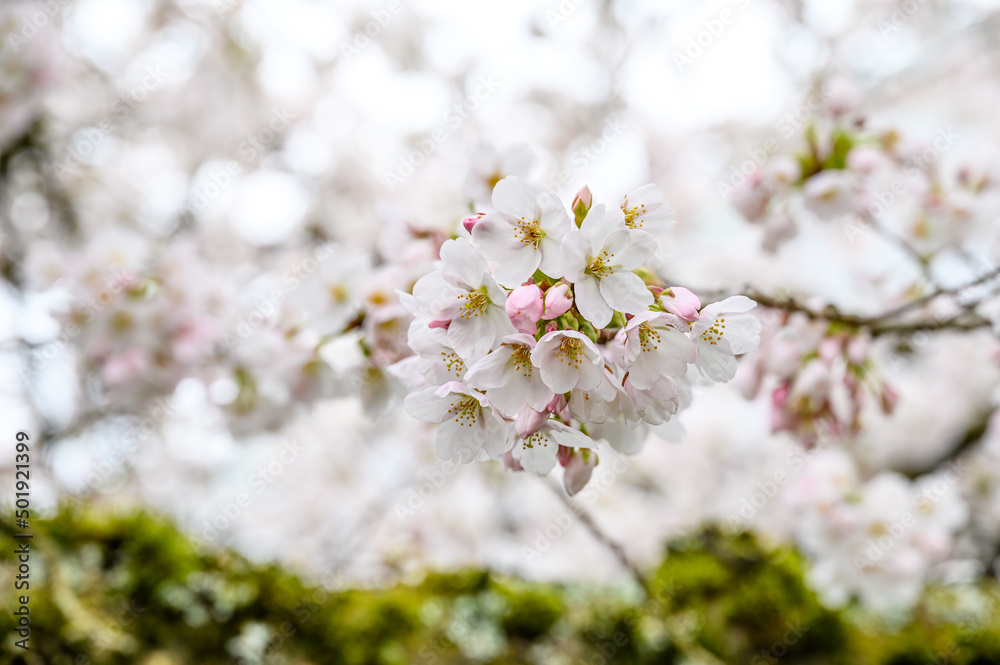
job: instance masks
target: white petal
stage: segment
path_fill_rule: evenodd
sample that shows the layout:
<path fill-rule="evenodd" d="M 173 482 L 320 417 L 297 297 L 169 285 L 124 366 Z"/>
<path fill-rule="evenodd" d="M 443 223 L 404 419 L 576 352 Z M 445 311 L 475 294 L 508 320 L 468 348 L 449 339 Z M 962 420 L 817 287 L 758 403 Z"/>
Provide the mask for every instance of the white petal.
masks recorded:
<path fill-rule="evenodd" d="M 472 240 L 486 258 L 496 261 L 506 259 L 517 249 L 520 244 L 515 237 L 514 228 L 505 216 L 499 213 L 493 213 L 482 217 L 472 229 Z"/>
<path fill-rule="evenodd" d="M 482 285 L 484 276 L 489 272 L 485 261 L 470 241 L 464 238 L 459 238 L 454 240 L 448 240 L 442 246 L 440 252 L 442 263 L 442 268 L 445 279 L 457 285 L 467 286 L 475 290 Z"/>
<path fill-rule="evenodd" d="M 588 436 L 579 430 L 556 421 L 550 421 L 550 435 L 560 445 L 572 448 L 584 448 L 589 449 L 596 448 L 597 444 Z"/>
<path fill-rule="evenodd" d="M 542 255 L 540 251 L 532 246 L 522 244 L 520 248 L 506 256 L 504 260 L 498 261 L 494 273 L 497 281 L 501 284 L 512 289 L 520 285 L 533 275 L 539 265 Z"/>
<path fill-rule="evenodd" d="M 718 382 L 727 382 L 735 376 L 738 364 L 730 349 L 728 342 L 724 338 L 717 341 L 715 345 L 700 339 L 697 346 L 697 363 L 702 372 L 711 379 Z"/>
<path fill-rule="evenodd" d="M 603 204 L 596 204 L 590 210 L 581 225 L 580 230 L 594 249 L 606 246 L 608 236 L 617 231 L 627 232 L 622 211 L 616 208 L 609 211 Z"/>
<path fill-rule="evenodd" d="M 636 314 L 648 310 L 649 305 L 653 303 L 653 296 L 641 278 L 630 272 L 615 272 L 600 280 L 600 291 L 605 300 L 616 310 L 631 314 Z"/>
<path fill-rule="evenodd" d="M 539 248 L 541 252 L 541 260 L 538 267 L 544 274 L 555 279 L 559 279 L 563 276 L 563 272 L 561 258 L 561 241 L 546 236 L 542 240 Z"/>
<path fill-rule="evenodd" d="M 496 338 L 495 329 L 485 313 L 467 318 L 457 318 L 453 319 L 447 330 L 449 343 L 464 360 L 474 362 L 484 357 L 491 350 Z"/>
<path fill-rule="evenodd" d="M 508 448 L 513 435 L 510 429 L 503 421 L 498 418 L 488 409 L 483 409 L 484 426 L 482 434 L 485 438 L 482 448 L 490 459 L 498 459 Z"/>
<path fill-rule="evenodd" d="M 602 294 L 602 290 L 598 280 L 588 275 L 583 275 L 574 285 L 576 306 L 585 319 L 591 322 L 596 329 L 605 328 L 610 322 L 613 315 L 613 310 Z"/>
<path fill-rule="evenodd" d="M 614 253 L 613 265 L 618 265 L 627 270 L 632 270 L 644 264 L 655 252 L 657 248 L 657 241 L 649 234 L 642 231 L 634 231 L 622 230 L 611 233 L 605 241 L 604 247 Z"/>
<path fill-rule="evenodd" d="M 555 393 L 560 394 L 570 391 L 576 386 L 578 378 L 578 371 L 562 361 L 553 359 L 551 362 L 547 362 L 539 368 L 540 375 L 545 385 Z"/>
<path fill-rule="evenodd" d="M 583 277 L 591 251 L 590 244 L 584 235 L 578 231 L 570 231 L 563 239 L 561 245 L 561 268 L 566 278 L 572 282 L 576 282 Z"/>
<path fill-rule="evenodd" d="M 478 428 L 474 427 L 470 428 L 452 419 L 446 419 L 439 427 L 436 442 L 436 449 L 440 458 L 447 461 L 458 461 L 462 463 L 468 463 L 474 460 L 482 446 L 483 441 L 478 441 L 476 436 Z"/>
<path fill-rule="evenodd" d="M 510 363 L 511 354 L 509 347 L 504 346 L 498 350 L 488 354 L 473 365 L 466 375 L 466 382 L 468 386 L 481 390 L 485 390 L 502 386 L 507 384 L 510 372 Z"/>
<path fill-rule="evenodd" d="M 756 302 L 746 296 L 740 295 L 728 297 L 719 303 L 719 311 L 729 313 L 739 313 L 746 312 L 756 307 Z"/>
<path fill-rule="evenodd" d="M 654 352 L 645 352 L 639 354 L 635 362 L 630 369 L 628 379 L 630 384 L 640 390 L 646 390 L 651 388 L 663 375 L 661 369 L 660 356 Z"/>
<path fill-rule="evenodd" d="M 739 355 L 754 350 L 759 344 L 762 325 L 759 319 L 751 314 L 738 314 L 731 316 L 722 316 L 725 320 L 724 338 L 728 341 L 734 354 Z"/>
<path fill-rule="evenodd" d="M 564 208 L 560 207 L 550 207 L 543 210 L 539 221 L 539 225 L 546 234 L 548 236 L 558 240 L 573 229 L 573 224 L 568 214 Z"/>
<path fill-rule="evenodd" d="M 519 217 L 523 216 L 530 220 L 537 220 L 541 212 L 537 204 L 538 191 L 521 178 L 516 176 L 508 176 L 497 183 L 494 188 L 492 196 L 493 205 L 498 210 Z"/>
<path fill-rule="evenodd" d="M 440 423 L 447 416 L 451 403 L 450 399 L 437 396 L 438 386 L 434 386 L 406 396 L 404 403 L 406 411 L 413 417 L 427 422 Z"/>
<path fill-rule="evenodd" d="M 546 475 L 555 467 L 558 449 L 558 445 L 545 430 L 541 430 L 527 440 L 519 440 L 514 449 L 514 456 L 522 465 L 526 471 L 538 475 Z"/>

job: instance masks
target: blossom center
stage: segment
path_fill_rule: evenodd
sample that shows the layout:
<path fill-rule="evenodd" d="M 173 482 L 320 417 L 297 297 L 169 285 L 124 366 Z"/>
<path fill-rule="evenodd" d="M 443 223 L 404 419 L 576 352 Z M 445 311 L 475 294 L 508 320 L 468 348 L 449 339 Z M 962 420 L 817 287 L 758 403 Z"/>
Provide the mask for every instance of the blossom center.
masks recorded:
<path fill-rule="evenodd" d="M 642 229 L 644 222 L 643 216 L 647 213 L 644 203 L 627 209 L 623 207 L 623 211 L 625 215 L 625 225 L 632 229 Z"/>
<path fill-rule="evenodd" d="M 528 245 L 538 248 L 545 234 L 539 226 L 537 220 L 531 220 L 521 217 L 520 221 L 517 222 L 514 230 L 515 239 L 527 246 Z"/>
<path fill-rule="evenodd" d="M 516 345 L 511 356 L 511 360 L 514 366 L 515 370 L 521 373 L 523 377 L 530 378 L 533 373 L 533 367 L 530 356 L 531 350 L 527 345 Z"/>
<path fill-rule="evenodd" d="M 712 326 L 702 333 L 701 337 L 712 345 L 717 345 L 717 342 L 721 340 L 725 333 L 725 319 L 720 317 L 716 319 Z"/>
<path fill-rule="evenodd" d="M 581 340 L 573 338 L 564 338 L 561 344 L 555 355 L 556 358 L 569 365 L 572 365 L 575 369 L 579 369 L 583 350 Z"/>
<path fill-rule="evenodd" d="M 592 257 L 588 264 L 585 272 L 598 278 L 606 277 L 613 273 L 613 268 L 609 264 L 615 253 L 609 253 L 608 250 L 603 250 L 598 256 Z"/>
<path fill-rule="evenodd" d="M 465 369 L 464 361 L 453 351 L 441 351 L 442 361 L 446 367 L 449 373 L 454 373 L 456 378 L 460 378 Z"/>
<path fill-rule="evenodd" d="M 540 431 L 537 431 L 523 440 L 523 449 L 533 449 L 537 445 L 541 447 L 545 447 L 549 445 L 549 438 L 547 434 Z"/>
<path fill-rule="evenodd" d="M 644 323 L 639 325 L 639 339 L 641 351 L 646 352 L 657 350 L 659 344 L 662 340 L 660 333 L 652 326 L 647 323 Z"/>
<path fill-rule="evenodd" d="M 460 318 L 465 319 L 478 316 L 485 313 L 490 301 L 485 289 L 481 290 L 457 295 L 458 300 L 466 300 L 461 306 Z"/>
<path fill-rule="evenodd" d="M 452 402 L 448 412 L 449 416 L 454 416 L 454 421 L 461 426 L 467 426 L 471 427 L 478 421 L 480 413 L 481 407 L 480 403 L 473 396 L 461 396 L 463 399 L 458 399 Z"/>

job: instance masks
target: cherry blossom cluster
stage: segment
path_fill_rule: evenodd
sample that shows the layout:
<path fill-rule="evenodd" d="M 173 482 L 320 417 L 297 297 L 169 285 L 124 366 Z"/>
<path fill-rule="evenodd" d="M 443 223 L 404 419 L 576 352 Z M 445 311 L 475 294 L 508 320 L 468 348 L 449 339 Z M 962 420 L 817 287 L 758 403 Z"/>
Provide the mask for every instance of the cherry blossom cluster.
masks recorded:
<path fill-rule="evenodd" d="M 937 127 L 919 140 L 905 137 L 895 130 L 877 131 L 865 129 L 862 116 L 839 117 L 824 118 L 807 127 L 801 147 L 773 157 L 734 184 L 722 184 L 721 190 L 746 219 L 764 227 L 763 248 L 771 252 L 796 235 L 803 223 L 838 221 L 848 242 L 856 242 L 861 235 L 880 235 L 925 260 L 946 248 L 966 253 L 975 247 L 967 244 L 969 237 L 989 229 L 1000 212 L 1000 189 L 996 186 L 997 174 L 973 163 L 950 167 L 948 154 L 963 137 L 953 126 Z"/>
<path fill-rule="evenodd" d="M 507 467 L 545 476 L 559 463 L 566 468 L 565 483 L 570 494 L 584 487 L 597 461 L 595 440 L 605 440 L 618 451 L 631 454 L 641 449 L 648 427 L 665 424 L 686 402 L 686 374 L 692 364 L 706 378 L 724 383 L 735 376 L 738 356 L 751 350 L 759 343 L 760 321 L 749 312 L 756 303 L 741 295 L 703 306 L 695 295 L 682 287 L 664 288 L 644 266 L 677 221 L 659 189 L 649 184 L 625 196 L 620 205 L 593 204 L 588 188 L 581 190 L 568 211 L 557 199 L 513 175 L 498 182 L 492 192 L 493 210 L 463 220 L 465 234 L 442 244 L 438 268 L 420 279 L 403 301 L 415 317 L 408 334 L 415 356 L 417 389 L 406 398 L 406 408 L 416 418 L 439 424 L 436 451 L 446 460 L 502 459 Z"/>
<path fill-rule="evenodd" d="M 881 375 L 873 358 L 870 335 L 810 320 L 801 313 L 785 314 L 782 324 L 766 331 L 761 342 L 761 351 L 748 366 L 740 385 L 746 397 L 753 398 L 767 385 L 771 404 L 771 432 L 790 432 L 807 447 L 848 436 L 856 436 L 862 431 L 864 407 L 874 403 L 884 414 L 891 414 L 898 399 L 896 391 Z"/>
<path fill-rule="evenodd" d="M 942 565 L 952 554 L 955 541 L 970 519 L 970 510 L 960 491 L 969 469 L 961 462 L 945 466 L 914 481 L 892 471 L 881 471 L 864 479 L 849 454 L 842 449 L 830 448 L 815 453 L 785 499 L 787 506 L 797 517 L 794 522 L 794 537 L 813 564 L 807 574 L 808 580 L 828 606 L 844 606 L 852 597 L 860 597 L 867 607 L 879 611 L 911 606 L 919 599 L 927 580 L 945 577 Z"/>

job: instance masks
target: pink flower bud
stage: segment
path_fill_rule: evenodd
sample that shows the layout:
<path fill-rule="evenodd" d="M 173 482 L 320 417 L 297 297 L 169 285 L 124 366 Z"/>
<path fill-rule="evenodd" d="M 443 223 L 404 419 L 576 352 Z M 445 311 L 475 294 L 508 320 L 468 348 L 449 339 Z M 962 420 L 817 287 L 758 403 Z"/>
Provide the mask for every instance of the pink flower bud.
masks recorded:
<path fill-rule="evenodd" d="M 447 320 L 433 320 L 428 323 L 428 327 L 433 329 L 438 328 L 447 329 L 451 322 Z"/>
<path fill-rule="evenodd" d="M 542 319 L 549 320 L 556 318 L 567 312 L 572 306 L 573 300 L 569 293 L 569 285 L 565 283 L 559 283 L 549 288 L 545 294 L 544 303 L 544 312 L 541 317 Z"/>
<path fill-rule="evenodd" d="M 565 467 L 564 475 L 563 477 L 565 489 L 570 496 L 574 495 L 584 488 L 590 479 L 598 461 L 597 455 L 592 451 L 584 449 L 572 455 Z"/>
<path fill-rule="evenodd" d="M 529 407 L 525 407 L 518 415 L 514 424 L 517 435 L 521 438 L 527 438 L 536 432 L 549 417 L 549 412 L 545 411 L 541 412 L 535 411 Z"/>
<path fill-rule="evenodd" d="M 475 225 L 484 215 L 484 213 L 478 213 L 462 220 L 462 224 L 465 229 L 470 233 Z"/>
<path fill-rule="evenodd" d="M 592 207 L 592 193 L 588 186 L 585 186 L 580 189 L 575 196 L 572 203 L 572 209 L 576 210 L 578 206 L 583 206 L 586 213 Z"/>
<path fill-rule="evenodd" d="M 697 320 L 699 315 L 698 313 L 701 308 L 701 304 L 699 298 L 691 291 L 682 287 L 671 287 L 663 291 L 660 297 L 660 302 L 665 310 L 689 322 L 693 322 Z"/>
<path fill-rule="evenodd" d="M 517 288 L 508 296 L 505 307 L 508 316 L 513 324 L 520 332 L 531 334 L 536 333 L 536 324 L 540 320 L 543 310 L 543 301 L 541 289 L 537 285 L 527 284 Z"/>

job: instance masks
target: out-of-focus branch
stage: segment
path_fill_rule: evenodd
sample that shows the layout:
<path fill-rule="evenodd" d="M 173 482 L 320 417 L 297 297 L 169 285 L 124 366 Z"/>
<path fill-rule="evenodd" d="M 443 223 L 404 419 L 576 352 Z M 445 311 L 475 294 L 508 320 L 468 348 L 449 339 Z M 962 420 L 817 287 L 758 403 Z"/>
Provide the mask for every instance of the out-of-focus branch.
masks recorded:
<path fill-rule="evenodd" d="M 871 335 L 904 334 L 922 331 L 957 330 L 971 330 L 990 326 L 989 321 L 970 310 L 978 303 L 969 303 L 956 315 L 940 319 L 905 321 L 897 320 L 902 316 L 929 304 L 938 298 L 954 296 L 990 281 L 1000 276 L 1000 267 L 957 287 L 939 288 L 928 294 L 875 316 L 863 316 L 842 312 L 832 304 L 819 309 L 811 307 L 790 296 L 771 296 L 752 287 L 744 288 L 743 293 L 764 307 L 777 310 L 800 313 L 812 320 L 837 323 L 853 328 L 866 329 Z"/>
<path fill-rule="evenodd" d="M 912 480 L 925 475 L 930 474 L 959 459 L 963 454 L 981 441 L 988 430 L 991 419 L 996 412 L 995 407 L 981 414 L 967 427 L 965 431 L 948 450 L 933 460 L 916 467 L 907 468 L 900 471 Z"/>

